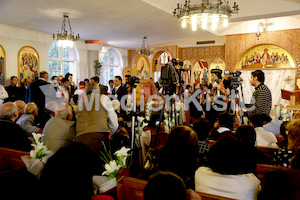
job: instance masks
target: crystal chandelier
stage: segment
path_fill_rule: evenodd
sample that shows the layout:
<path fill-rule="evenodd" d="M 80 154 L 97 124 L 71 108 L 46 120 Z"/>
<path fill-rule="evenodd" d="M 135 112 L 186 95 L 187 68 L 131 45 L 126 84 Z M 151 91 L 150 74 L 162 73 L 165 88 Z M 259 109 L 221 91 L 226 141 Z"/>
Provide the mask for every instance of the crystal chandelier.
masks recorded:
<path fill-rule="evenodd" d="M 193 31 L 196 31 L 198 26 L 202 27 L 202 29 L 206 29 L 207 25 L 211 25 L 212 30 L 216 30 L 217 24 L 223 24 L 224 27 L 228 26 L 228 23 L 231 17 L 231 14 L 237 14 L 239 10 L 237 3 L 235 1 L 232 9 L 230 6 L 228 1 L 224 0 L 219 0 L 215 3 L 212 3 L 208 0 L 202 0 L 202 4 L 197 4 L 191 5 L 190 0 L 186 0 L 184 5 L 178 3 L 176 8 L 174 10 L 173 14 L 178 18 L 181 23 L 182 28 L 186 28 L 187 23 L 191 24 Z"/>
<path fill-rule="evenodd" d="M 144 54 L 148 56 L 152 55 L 154 52 L 152 48 L 150 51 L 149 47 L 147 37 L 143 37 L 142 46 L 136 50 L 136 53 L 139 54 Z"/>
<path fill-rule="evenodd" d="M 59 31 L 58 29 L 57 33 L 55 38 L 55 34 L 53 34 L 53 40 L 57 40 L 58 44 L 59 47 L 63 46 L 64 47 L 71 47 L 71 49 L 74 45 L 74 41 L 76 41 L 80 38 L 79 34 L 75 37 L 71 27 L 68 14 L 63 14 L 63 20 L 60 32 Z M 66 23 L 67 25 L 68 22 L 69 30 L 69 34 L 68 32 Z"/>

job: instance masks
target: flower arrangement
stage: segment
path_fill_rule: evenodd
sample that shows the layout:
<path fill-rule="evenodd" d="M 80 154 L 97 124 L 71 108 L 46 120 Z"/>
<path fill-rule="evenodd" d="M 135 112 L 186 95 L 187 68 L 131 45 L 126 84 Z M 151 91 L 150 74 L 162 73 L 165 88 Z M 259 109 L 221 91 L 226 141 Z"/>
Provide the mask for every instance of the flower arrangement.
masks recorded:
<path fill-rule="evenodd" d="M 30 151 L 30 157 L 34 159 L 40 159 L 46 156 L 51 152 L 47 150 L 49 149 L 43 144 L 44 143 L 39 141 L 40 139 L 43 135 L 38 133 L 32 133 L 34 139 L 31 145 L 35 148 L 34 149 Z"/>
<path fill-rule="evenodd" d="M 282 118 L 282 121 L 289 121 L 292 117 L 292 111 L 287 110 L 286 107 L 286 106 L 281 110 L 280 114 Z"/>
<path fill-rule="evenodd" d="M 99 157 L 107 164 L 104 165 L 105 171 L 101 174 L 108 176 L 108 180 L 109 179 L 115 178 L 117 174 L 119 169 L 122 167 L 127 167 L 127 163 L 126 161 L 128 156 L 129 158 L 130 154 L 127 152 L 131 150 L 130 148 L 122 147 L 122 148 L 114 153 L 114 154 L 116 157 L 115 161 L 110 153 L 106 156 L 103 152 L 101 152 L 102 156 Z"/>

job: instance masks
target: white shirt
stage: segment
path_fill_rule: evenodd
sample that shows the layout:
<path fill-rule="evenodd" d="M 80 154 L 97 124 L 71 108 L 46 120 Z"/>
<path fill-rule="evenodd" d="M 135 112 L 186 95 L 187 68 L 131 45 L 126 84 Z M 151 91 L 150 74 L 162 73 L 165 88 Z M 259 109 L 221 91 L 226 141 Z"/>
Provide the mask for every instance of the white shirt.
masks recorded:
<path fill-rule="evenodd" d="M 115 133 L 118 128 L 119 124 L 118 123 L 118 118 L 116 113 L 114 109 L 111 101 L 109 97 L 105 95 L 101 95 L 100 100 L 101 103 L 106 111 L 107 111 L 108 125 L 109 130 L 113 133 Z"/>
<path fill-rule="evenodd" d="M 257 195 L 261 188 L 259 179 L 255 175 L 251 173 L 238 175 L 224 175 L 217 173 L 213 172 L 210 168 L 206 167 L 201 167 L 196 170 L 195 175 L 195 191 L 200 192 L 216 195 L 229 198 L 243 200 L 257 200 Z"/>
<path fill-rule="evenodd" d="M 0 105 L 2 105 L 5 99 L 8 98 L 8 94 L 4 87 L 1 85 L 0 86 Z"/>
<path fill-rule="evenodd" d="M 277 139 L 274 134 L 263 129 L 263 127 L 257 127 L 255 128 L 256 134 L 256 146 L 269 147 L 278 148 L 278 145 L 276 143 L 278 142 Z"/>

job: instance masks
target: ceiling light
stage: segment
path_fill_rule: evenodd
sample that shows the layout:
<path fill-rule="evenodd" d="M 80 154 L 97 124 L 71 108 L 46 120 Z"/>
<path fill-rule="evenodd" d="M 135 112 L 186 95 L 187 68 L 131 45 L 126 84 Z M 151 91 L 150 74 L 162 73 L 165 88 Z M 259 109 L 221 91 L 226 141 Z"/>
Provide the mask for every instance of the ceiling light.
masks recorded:
<path fill-rule="evenodd" d="M 144 54 L 148 56 L 152 55 L 154 52 L 154 51 L 152 48 L 150 51 L 149 47 L 147 37 L 143 37 L 142 46 L 136 50 L 136 53 L 139 54 Z"/>
<path fill-rule="evenodd" d="M 178 17 L 181 23 L 183 29 L 186 27 L 186 23 L 192 24 L 192 30 L 196 30 L 199 25 L 202 29 L 206 29 L 207 25 L 211 25 L 214 30 L 217 28 L 218 24 L 223 24 L 224 27 L 228 26 L 228 23 L 231 17 L 231 14 L 237 14 L 239 10 L 237 3 L 235 1 L 233 7 L 230 6 L 228 1 L 224 0 L 217 0 L 216 3 L 212 3 L 208 0 L 202 0 L 202 4 L 198 4 L 190 5 L 191 0 L 186 0 L 184 5 L 178 3 L 176 7 L 173 12 L 174 16 Z"/>
<path fill-rule="evenodd" d="M 71 47 L 71 49 L 74 45 L 74 42 L 78 40 L 80 38 L 79 34 L 75 37 L 71 27 L 68 14 L 64 13 L 63 16 L 63 20 L 60 32 L 58 31 L 55 37 L 55 34 L 53 34 L 53 40 L 55 40 L 58 42 L 58 46 L 61 47 Z M 66 26 L 67 24 L 69 27 L 69 33 Z"/>

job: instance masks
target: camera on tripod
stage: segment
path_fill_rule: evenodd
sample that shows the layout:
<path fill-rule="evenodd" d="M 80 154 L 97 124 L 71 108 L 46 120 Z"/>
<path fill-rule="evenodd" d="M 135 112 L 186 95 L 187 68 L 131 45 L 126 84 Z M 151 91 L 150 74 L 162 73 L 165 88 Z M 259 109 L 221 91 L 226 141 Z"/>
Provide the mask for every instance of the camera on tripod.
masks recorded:
<path fill-rule="evenodd" d="M 178 62 L 177 59 L 172 59 L 172 64 L 165 64 L 165 65 L 161 67 L 161 77 L 160 84 L 163 86 L 172 86 L 178 84 L 176 83 L 181 83 L 184 81 L 181 79 L 180 72 L 183 71 L 185 70 L 183 69 L 177 69 L 174 67 L 178 65 L 183 66 L 183 62 Z"/>
<path fill-rule="evenodd" d="M 232 75 L 232 76 L 228 78 L 228 83 L 229 81 L 228 85 L 230 89 L 237 89 L 239 87 L 242 80 L 240 76 L 243 73 L 240 71 L 232 72 L 228 71 L 224 71 L 224 74 L 227 74 Z"/>
<path fill-rule="evenodd" d="M 134 76 L 132 76 L 129 80 L 129 85 L 132 87 L 136 87 L 136 85 L 134 84 L 140 83 L 140 79 L 138 77 Z"/>

